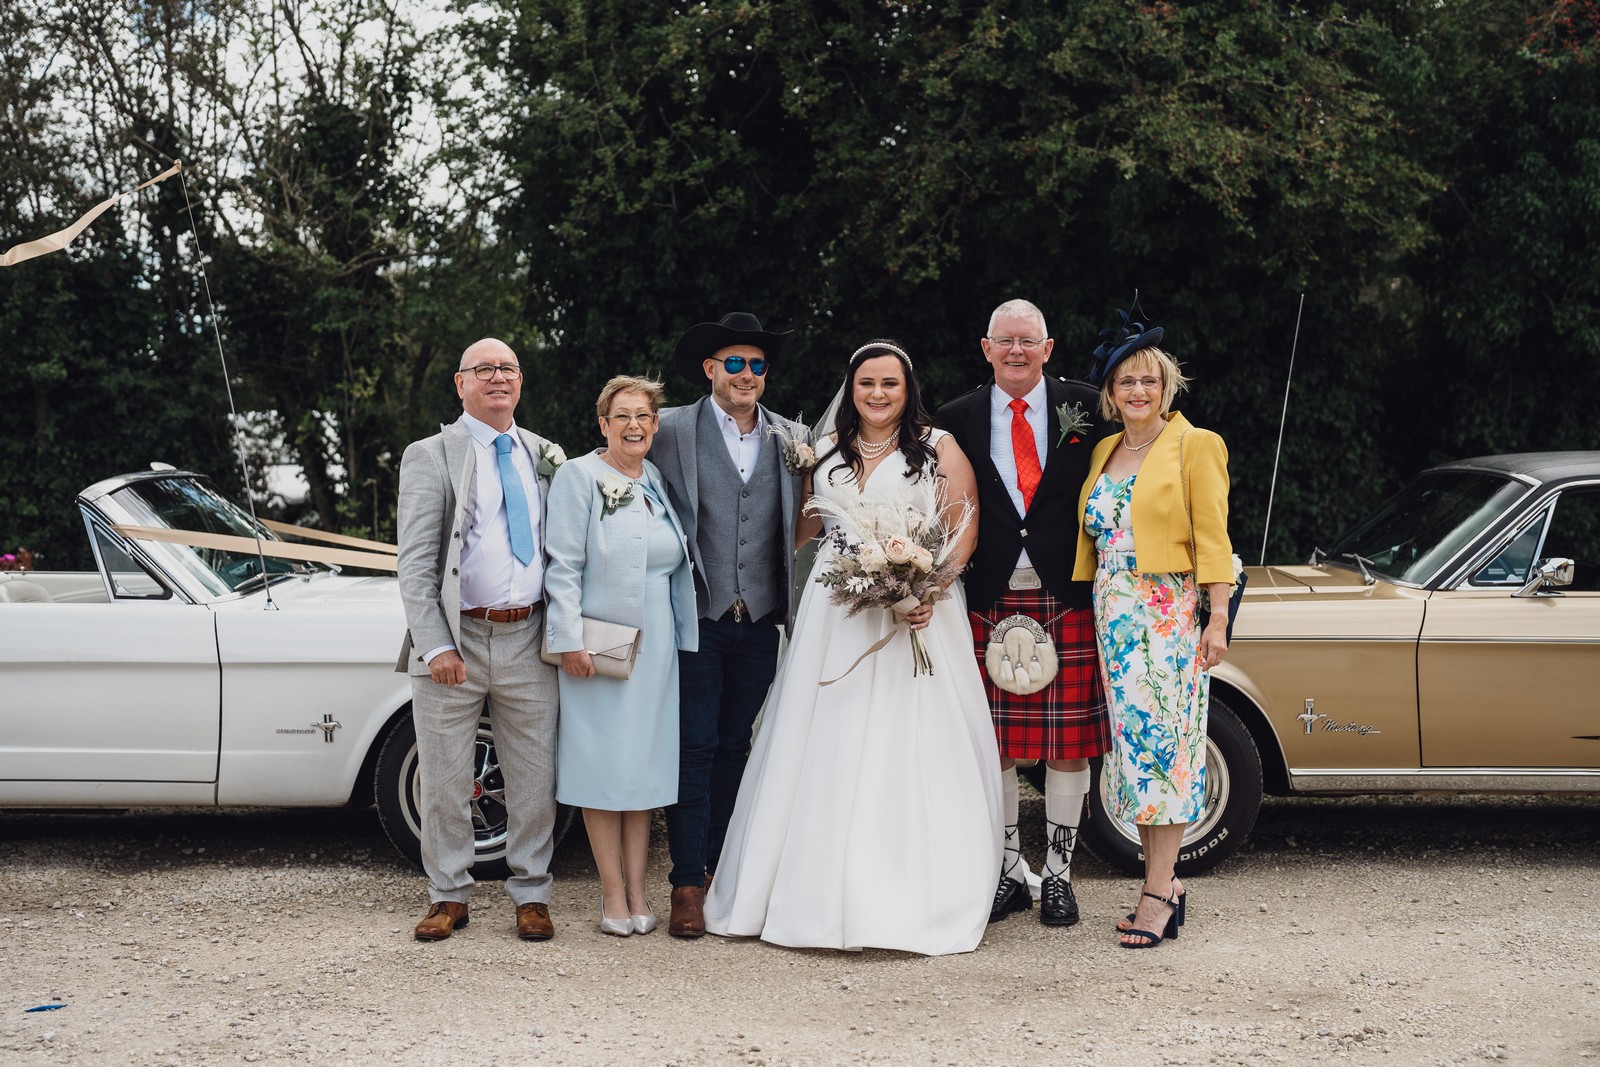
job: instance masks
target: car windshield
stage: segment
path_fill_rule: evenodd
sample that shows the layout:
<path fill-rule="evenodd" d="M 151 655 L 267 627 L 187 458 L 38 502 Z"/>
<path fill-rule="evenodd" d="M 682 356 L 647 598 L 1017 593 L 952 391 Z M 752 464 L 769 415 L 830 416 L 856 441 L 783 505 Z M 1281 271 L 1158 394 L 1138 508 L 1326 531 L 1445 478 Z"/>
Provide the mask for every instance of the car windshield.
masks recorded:
<path fill-rule="evenodd" d="M 1457 552 L 1480 534 L 1528 489 L 1526 485 L 1506 476 L 1474 471 L 1448 470 L 1424 473 L 1363 522 L 1337 539 L 1327 553 L 1328 561 L 1399 582 L 1426 585 Z"/>
<path fill-rule="evenodd" d="M 209 482 L 190 478 L 161 478 L 136 482 L 117 490 L 111 497 L 129 516 L 133 524 L 244 537 L 278 540 L 270 531 L 255 528 L 248 514 L 217 492 Z M 145 549 L 175 569 L 196 579 L 209 594 L 218 595 L 261 587 L 262 561 L 258 554 L 157 542 L 143 542 Z M 288 560 L 266 559 L 267 581 L 294 573 L 295 565 Z"/>

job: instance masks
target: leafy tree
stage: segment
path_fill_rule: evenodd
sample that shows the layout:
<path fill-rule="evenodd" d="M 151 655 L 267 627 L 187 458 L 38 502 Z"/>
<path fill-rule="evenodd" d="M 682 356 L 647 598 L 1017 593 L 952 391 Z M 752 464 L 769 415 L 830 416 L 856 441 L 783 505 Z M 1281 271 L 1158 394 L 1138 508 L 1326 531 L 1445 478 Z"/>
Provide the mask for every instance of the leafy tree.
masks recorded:
<path fill-rule="evenodd" d="M 78 490 L 101 477 L 155 460 L 208 469 L 227 454 L 220 375 L 194 313 L 198 284 L 181 237 L 188 228 L 182 189 L 170 180 L 104 217 L 68 251 L 0 271 L 0 541 L 38 549 L 42 567 L 87 566 L 90 559 L 72 500 Z M 100 63 L 107 38 L 104 10 L 86 6 L 67 12 L 27 0 L 5 13 L 5 71 L 0 77 L 0 192 L 0 241 L 7 245 L 54 231 L 115 190 L 126 189 L 154 172 L 147 146 L 170 147 L 168 115 L 175 68 L 173 6 L 142 13 L 124 24 L 144 48 L 126 66 L 110 73 Z M 85 130 L 76 115 L 116 118 Z"/>
<path fill-rule="evenodd" d="M 1352 368 L 1388 355 L 1365 346 L 1382 327 L 1358 296 L 1382 267 L 1427 239 L 1416 209 L 1437 183 L 1411 154 L 1391 108 L 1350 60 L 1375 32 L 1369 18 L 1309 18 L 1301 9 L 1223 4 L 870 3 L 860 0 L 800 5 L 751 2 L 639 5 L 554 0 L 505 0 L 464 31 L 477 62 L 504 75 L 490 111 L 502 117 L 496 142 L 516 191 L 499 220 L 528 263 L 527 314 L 551 341 L 531 359 L 548 385 L 533 416 L 562 436 L 587 437 L 583 410 L 606 376 L 618 370 L 666 370 L 672 341 L 689 324 L 740 307 L 802 332 L 794 364 L 775 372 L 768 394 L 781 409 L 815 408 L 832 391 L 846 354 L 867 337 L 888 333 L 907 342 L 930 393 L 945 398 L 985 378 L 976 342 L 995 303 L 1024 294 L 1044 306 L 1059 347 L 1052 370 L 1082 376 L 1097 326 L 1138 287 L 1202 385 L 1193 407 L 1234 441 L 1241 532 L 1259 531 L 1296 291 L 1315 286 L 1330 317 L 1350 316 L 1358 327 L 1307 358 L 1307 376 L 1336 402 L 1305 415 L 1294 447 L 1309 467 L 1336 426 L 1353 459 L 1322 489 L 1340 493 L 1381 462 Z M 1314 514 L 1288 520 L 1298 538 Z M 674 382 L 680 400 L 696 391 Z"/>

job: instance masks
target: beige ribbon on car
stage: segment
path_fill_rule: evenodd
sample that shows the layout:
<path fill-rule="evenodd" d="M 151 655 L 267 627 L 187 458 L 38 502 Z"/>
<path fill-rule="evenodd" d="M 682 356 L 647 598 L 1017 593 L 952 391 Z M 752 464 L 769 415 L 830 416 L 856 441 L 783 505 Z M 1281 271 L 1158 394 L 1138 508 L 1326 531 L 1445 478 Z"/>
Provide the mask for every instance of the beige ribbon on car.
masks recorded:
<path fill-rule="evenodd" d="M 125 192 L 114 195 L 92 208 L 67 227 L 45 237 L 15 245 L 0 256 L 0 267 L 7 267 L 65 248 L 99 216 L 123 199 L 179 173 L 183 167 L 180 160 L 160 174 Z"/>
<path fill-rule="evenodd" d="M 285 559 L 397 572 L 397 545 L 330 533 L 264 520 L 262 524 L 277 532 L 308 540 L 322 541 L 352 547 L 328 547 L 261 540 L 248 537 L 127 524 L 116 524 L 116 531 L 130 538 Z"/>

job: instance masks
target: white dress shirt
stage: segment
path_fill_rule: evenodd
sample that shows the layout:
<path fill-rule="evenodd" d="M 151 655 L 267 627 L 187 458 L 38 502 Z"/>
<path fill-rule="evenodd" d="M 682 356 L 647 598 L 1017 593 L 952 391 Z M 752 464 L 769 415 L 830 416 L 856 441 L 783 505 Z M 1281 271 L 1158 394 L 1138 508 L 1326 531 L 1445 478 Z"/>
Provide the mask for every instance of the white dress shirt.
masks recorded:
<path fill-rule="evenodd" d="M 524 565 L 511 551 L 509 521 L 501 481 L 498 453 L 494 443 L 501 432 L 464 412 L 462 417 L 475 445 L 475 486 L 473 514 L 462 536 L 460 609 L 524 607 L 540 600 L 543 588 L 543 565 L 540 493 L 534 462 L 514 427 L 510 432 L 514 444 L 510 454 L 514 468 L 521 478 L 527 500 L 535 549 L 533 561 Z M 446 645 L 430 651 L 422 658 L 427 662 L 455 645 Z"/>
<path fill-rule="evenodd" d="M 747 483 L 759 458 L 766 422 L 764 414 L 758 406 L 756 426 L 749 434 L 741 434 L 737 420 L 725 411 L 713 396 L 711 402 L 731 458 L 743 481 Z"/>
<path fill-rule="evenodd" d="M 990 455 L 1019 516 L 1025 516 L 1026 510 L 1020 488 L 1011 431 L 1013 415 L 1010 405 L 1014 398 L 996 385 L 991 387 L 991 430 L 989 447 Z M 1045 380 L 1043 376 L 1033 389 L 1023 397 L 1028 406 L 1024 416 L 1033 431 L 1036 450 L 1042 469 L 1046 459 L 1047 393 Z M 1030 567 L 1031 563 L 1025 547 L 1016 562 L 1016 567 Z"/>

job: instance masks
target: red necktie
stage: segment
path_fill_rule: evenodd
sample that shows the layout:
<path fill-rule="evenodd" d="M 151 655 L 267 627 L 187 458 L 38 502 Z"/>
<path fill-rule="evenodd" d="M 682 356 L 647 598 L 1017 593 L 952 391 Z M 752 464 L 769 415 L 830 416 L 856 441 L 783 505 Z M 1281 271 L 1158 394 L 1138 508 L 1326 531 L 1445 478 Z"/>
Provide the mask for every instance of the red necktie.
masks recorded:
<path fill-rule="evenodd" d="M 1035 442 L 1034 433 L 1024 414 L 1028 406 L 1025 400 L 1016 397 L 1009 406 L 1013 412 L 1011 432 L 1017 475 L 1018 487 L 1023 499 L 1025 513 L 1029 508 L 1042 475 L 1042 470 Z"/>

